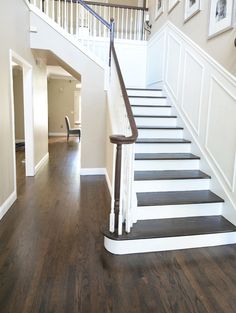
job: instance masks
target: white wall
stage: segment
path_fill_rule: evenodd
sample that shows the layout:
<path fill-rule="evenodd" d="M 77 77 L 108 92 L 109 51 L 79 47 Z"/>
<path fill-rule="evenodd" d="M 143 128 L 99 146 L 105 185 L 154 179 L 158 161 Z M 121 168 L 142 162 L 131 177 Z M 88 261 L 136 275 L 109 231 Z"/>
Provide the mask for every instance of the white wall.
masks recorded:
<path fill-rule="evenodd" d="M 236 224 L 236 192 L 235 188 L 236 172 L 236 78 L 229 73 L 212 58 L 201 49 L 171 23 L 167 23 L 160 32 L 153 37 L 149 44 L 149 52 L 148 83 L 151 85 L 163 80 L 164 86 L 171 100 L 176 107 L 177 111 L 185 123 L 190 133 L 185 135 L 193 137 L 197 144 L 194 148 L 194 152 L 201 154 L 203 161 L 201 162 L 202 168 L 212 175 L 212 180 L 211 189 L 221 195 L 226 201 L 224 215 Z M 154 69 L 151 66 L 155 53 L 160 56 L 154 59 Z"/>

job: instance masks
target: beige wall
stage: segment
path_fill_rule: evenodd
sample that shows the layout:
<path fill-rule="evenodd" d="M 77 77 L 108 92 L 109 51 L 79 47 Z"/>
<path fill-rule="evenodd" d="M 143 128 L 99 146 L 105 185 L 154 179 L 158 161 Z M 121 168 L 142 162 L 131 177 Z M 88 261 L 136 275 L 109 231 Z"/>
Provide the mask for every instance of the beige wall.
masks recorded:
<path fill-rule="evenodd" d="M 36 64 L 31 52 L 29 40 L 29 10 L 23 0 L 12 0 L 10 1 L 4 1 L 1 4 L 0 16 L 1 24 L 5 26 L 0 28 L 0 40 L 1 44 L 0 55 L 0 66 L 1 70 L 0 81 L 0 101 L 1 105 L 0 110 L 0 139 L 1 143 L 0 170 L 0 206 L 7 200 L 14 190 L 13 150 L 12 133 L 11 88 L 11 70 L 9 52 L 11 49 L 29 63 L 33 68 L 33 77 L 37 84 L 34 88 L 33 93 L 33 101 L 35 116 L 34 115 L 35 131 L 35 164 L 48 152 L 47 141 L 47 137 L 45 137 L 45 128 L 47 124 L 47 116 L 42 116 L 45 112 L 45 107 L 47 107 L 47 98 L 41 96 L 41 91 L 36 89 L 39 87 L 44 87 L 44 83 L 47 82 L 46 72 Z"/>
<path fill-rule="evenodd" d="M 48 103 L 49 115 L 48 113 L 49 121 L 49 133 L 66 133 L 65 116 L 66 115 L 70 118 L 71 127 L 73 127 L 74 116 L 73 111 L 74 113 L 74 92 L 80 90 L 75 88 L 77 83 L 78 85 L 78 81 L 61 79 L 48 79 Z"/>
<path fill-rule="evenodd" d="M 230 72 L 234 75 L 236 75 L 236 49 L 233 43 L 236 36 L 236 30 L 235 28 L 225 32 L 213 38 L 208 40 L 208 32 L 209 14 L 210 6 L 209 8 L 210 1 L 202 1 L 203 6 L 203 10 L 191 18 L 188 22 L 184 23 L 184 5 L 185 1 L 181 1 L 168 16 L 167 9 L 165 4 L 164 13 L 154 22 L 154 14 L 155 0 L 149 0 L 150 15 L 151 23 L 153 24 L 152 29 L 152 37 L 162 26 L 168 20 L 169 20 L 203 49 L 217 61 Z M 163 2 L 166 4 L 166 1 Z"/>
<path fill-rule="evenodd" d="M 21 68 L 15 67 L 13 69 L 13 82 L 14 102 L 14 108 L 15 128 L 15 139 L 18 140 L 22 140 L 25 138 L 24 135 L 24 113 L 23 92 L 23 73 Z"/>

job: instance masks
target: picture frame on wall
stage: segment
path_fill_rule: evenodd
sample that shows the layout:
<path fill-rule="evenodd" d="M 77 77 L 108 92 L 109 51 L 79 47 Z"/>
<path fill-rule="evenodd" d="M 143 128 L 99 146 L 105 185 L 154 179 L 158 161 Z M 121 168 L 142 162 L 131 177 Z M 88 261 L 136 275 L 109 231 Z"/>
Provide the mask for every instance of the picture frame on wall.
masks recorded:
<path fill-rule="evenodd" d="M 180 1 L 181 0 L 168 0 L 168 13 L 170 13 L 176 6 Z"/>
<path fill-rule="evenodd" d="M 233 26 L 233 20 L 234 4 L 234 0 L 211 0 L 210 10 L 209 25 L 209 39 L 222 33 L 232 28 Z"/>
<path fill-rule="evenodd" d="M 164 0 L 156 0 L 155 3 L 155 20 L 157 20 L 164 11 Z"/>
<path fill-rule="evenodd" d="M 184 22 L 186 22 L 192 18 L 193 16 L 199 12 L 200 12 L 201 8 L 201 0 L 185 0 L 185 7 Z"/>

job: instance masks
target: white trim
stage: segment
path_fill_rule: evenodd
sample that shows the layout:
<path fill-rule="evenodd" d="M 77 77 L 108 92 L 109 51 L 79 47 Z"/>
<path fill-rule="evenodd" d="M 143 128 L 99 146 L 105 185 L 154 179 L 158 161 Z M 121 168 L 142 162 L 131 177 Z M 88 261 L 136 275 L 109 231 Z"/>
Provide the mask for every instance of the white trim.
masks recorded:
<path fill-rule="evenodd" d="M 35 175 L 40 169 L 41 168 L 48 162 L 49 158 L 49 153 L 47 153 L 38 163 L 35 167 Z"/>
<path fill-rule="evenodd" d="M 111 197 L 112 195 L 112 187 L 110 179 L 108 174 L 107 169 L 105 169 L 105 173 L 106 181 Z"/>
<path fill-rule="evenodd" d="M 203 99 L 203 90 L 204 84 L 205 72 L 204 67 L 201 62 L 199 62 L 195 56 L 194 57 L 190 50 L 186 48 L 185 50 L 184 57 L 183 76 L 182 82 L 183 80 L 182 88 L 182 92 L 181 107 L 189 122 L 193 129 L 199 137 L 200 133 L 201 118 Z M 201 88 L 199 104 L 199 109 L 198 116 L 197 127 L 194 125 L 189 115 L 185 109 L 184 102 L 184 92 L 186 80 L 186 71 L 187 65 L 186 67 L 187 60 L 187 56 L 188 56 L 194 60 L 201 68 L 202 69 L 201 76 Z"/>
<path fill-rule="evenodd" d="M 81 176 L 96 175 L 106 175 L 106 169 L 104 168 L 81 168 L 80 173 Z"/>
<path fill-rule="evenodd" d="M 49 17 L 38 9 L 38 8 L 31 4 L 29 6 L 31 12 L 32 12 L 42 19 L 45 22 L 62 36 L 67 39 L 67 40 L 77 48 L 89 58 L 93 61 L 99 66 L 103 69 L 105 70 L 106 66 L 103 62 L 102 62 L 93 54 L 81 44 L 80 43 L 78 40 L 76 40 L 74 36 L 70 34 L 64 29 L 55 22 Z M 36 30 L 35 28 L 33 32 L 37 32 L 37 28 Z"/>
<path fill-rule="evenodd" d="M 222 89 L 236 102 L 236 99 L 229 90 L 222 85 L 219 80 L 217 80 L 215 76 L 211 74 L 210 85 L 210 94 L 208 104 L 207 121 L 206 130 L 205 143 L 205 147 L 207 151 L 215 165 L 218 169 L 231 191 L 234 192 L 235 188 L 235 180 L 236 174 L 235 176 L 236 170 L 236 155 L 235 153 L 233 172 L 234 173 L 231 182 L 225 174 L 222 168 L 212 153 L 208 145 L 209 136 L 209 132 L 211 111 L 213 103 L 212 104 L 213 86 L 213 81 Z"/>
<path fill-rule="evenodd" d="M 13 155 L 14 161 L 14 166 L 13 164 L 14 171 L 15 189 L 16 187 L 16 182 L 15 149 L 15 128 L 14 105 L 14 92 L 12 72 L 12 62 L 16 63 L 22 67 L 23 71 L 23 88 L 24 110 L 24 122 L 25 144 L 25 149 L 26 171 L 26 176 L 35 176 L 35 170 L 34 166 L 35 162 L 34 139 L 34 122 L 33 99 L 33 89 L 32 66 L 24 59 L 19 55 L 10 49 L 9 52 L 9 60 L 10 68 L 9 66 L 10 74 L 11 102 L 12 124 L 12 135 L 14 150 L 13 149 L 14 157 Z"/>
<path fill-rule="evenodd" d="M 105 236 L 104 240 L 105 249 L 114 254 L 120 255 L 138 253 L 153 252 L 166 251 L 205 247 L 218 246 L 229 244 L 236 244 L 236 232 L 227 232 L 225 233 L 218 233 L 199 235 L 182 236 L 176 237 L 154 238 L 149 239 L 129 240 L 112 240 Z"/>
<path fill-rule="evenodd" d="M 7 212 L 13 204 L 16 201 L 17 197 L 16 191 L 13 191 L 12 193 L 7 199 L 0 207 L 0 221 Z"/>
<path fill-rule="evenodd" d="M 52 137 L 56 137 L 57 136 L 62 137 L 66 137 L 67 135 L 67 133 L 53 132 L 49 132 L 49 134 L 48 135 Z"/>

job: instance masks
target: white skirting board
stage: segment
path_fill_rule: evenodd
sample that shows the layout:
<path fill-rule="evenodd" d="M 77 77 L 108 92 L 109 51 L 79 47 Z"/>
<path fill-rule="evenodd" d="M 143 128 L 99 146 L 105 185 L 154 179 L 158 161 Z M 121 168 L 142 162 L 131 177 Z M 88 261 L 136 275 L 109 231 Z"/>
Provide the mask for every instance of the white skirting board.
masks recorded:
<path fill-rule="evenodd" d="M 49 132 L 49 137 L 66 137 L 67 135 L 67 133 L 52 132 Z"/>
<path fill-rule="evenodd" d="M 17 197 L 16 191 L 14 191 L 8 198 L 0 207 L 0 221 L 7 212 L 13 204 L 16 201 Z"/>
<path fill-rule="evenodd" d="M 104 245 L 106 249 L 113 254 L 121 255 L 128 254 L 166 251 L 205 247 L 218 246 L 236 243 L 236 232 L 228 232 L 218 234 L 220 233 L 201 235 L 185 236 L 162 238 L 143 239 L 135 240 L 112 240 L 104 236 Z"/>
<path fill-rule="evenodd" d="M 44 166 L 47 162 L 49 158 L 49 153 L 47 153 L 39 162 L 35 167 L 35 175 L 39 170 L 40 168 Z"/>
<path fill-rule="evenodd" d="M 81 168 L 80 173 L 81 176 L 96 175 L 106 175 L 106 169 L 104 168 Z"/>

